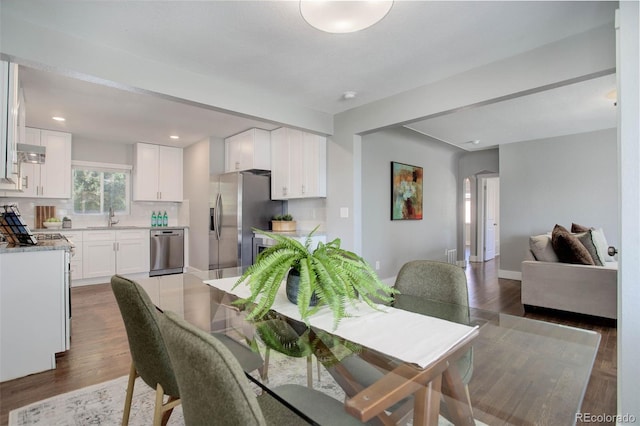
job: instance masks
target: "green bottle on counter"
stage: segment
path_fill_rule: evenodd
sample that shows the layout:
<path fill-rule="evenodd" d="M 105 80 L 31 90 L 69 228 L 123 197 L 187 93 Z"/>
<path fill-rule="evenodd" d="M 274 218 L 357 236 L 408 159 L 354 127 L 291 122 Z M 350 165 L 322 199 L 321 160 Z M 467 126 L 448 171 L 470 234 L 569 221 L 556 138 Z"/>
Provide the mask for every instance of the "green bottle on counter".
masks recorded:
<path fill-rule="evenodd" d="M 157 217 L 155 211 L 153 211 L 151 217 L 151 227 L 156 227 L 157 225 Z"/>
<path fill-rule="evenodd" d="M 167 227 L 168 225 L 168 216 L 166 210 L 165 210 L 163 215 L 162 218 L 162 225 L 163 227 Z"/>

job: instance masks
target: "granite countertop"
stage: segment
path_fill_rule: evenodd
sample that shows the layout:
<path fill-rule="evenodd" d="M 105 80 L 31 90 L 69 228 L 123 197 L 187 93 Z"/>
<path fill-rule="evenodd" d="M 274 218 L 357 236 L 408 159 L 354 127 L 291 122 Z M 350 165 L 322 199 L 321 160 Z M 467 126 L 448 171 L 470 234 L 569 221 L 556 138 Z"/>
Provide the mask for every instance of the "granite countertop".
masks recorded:
<path fill-rule="evenodd" d="M 142 226 L 128 225 L 118 225 L 110 227 L 106 226 L 80 226 L 69 228 L 40 228 L 32 229 L 32 232 L 37 233 L 45 232 L 50 233 L 59 233 L 79 231 L 106 230 L 114 230 L 112 231 L 121 230 L 139 229 L 160 230 L 167 230 L 184 229 L 189 227 L 184 225 L 161 227 Z"/>
<path fill-rule="evenodd" d="M 73 243 L 63 240 L 40 240 L 37 245 L 11 245 L 5 242 L 0 243 L 0 254 L 5 253 L 10 253 L 29 252 L 40 251 L 63 250 L 71 251 L 74 247 Z"/>

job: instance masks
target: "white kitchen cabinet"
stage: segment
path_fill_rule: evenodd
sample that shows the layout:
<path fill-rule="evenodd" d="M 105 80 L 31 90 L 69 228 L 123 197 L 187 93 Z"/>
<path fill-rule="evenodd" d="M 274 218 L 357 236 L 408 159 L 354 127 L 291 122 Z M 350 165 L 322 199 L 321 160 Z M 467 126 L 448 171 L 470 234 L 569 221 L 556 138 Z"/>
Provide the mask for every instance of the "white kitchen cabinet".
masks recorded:
<path fill-rule="evenodd" d="M 149 272 L 149 231 L 145 229 L 111 231 L 107 230 L 84 231 L 83 244 L 83 278 L 109 277 L 115 274 L 122 274 L 145 273 Z"/>
<path fill-rule="evenodd" d="M 148 229 L 142 230 L 120 230 L 116 231 L 116 270 L 118 274 L 148 273 L 150 269 L 149 263 L 150 261 L 150 239 Z"/>
<path fill-rule="evenodd" d="M 115 274 L 116 268 L 115 245 L 115 231 L 104 231 L 84 231 L 83 244 L 83 278 L 91 278 L 111 276 Z"/>
<path fill-rule="evenodd" d="M 0 189 L 14 190 L 19 189 L 19 168 L 17 152 L 17 142 L 24 143 L 23 132 L 21 133 L 20 120 L 24 115 L 25 106 L 23 93 L 20 88 L 19 81 L 19 68 L 18 64 L 0 61 L 0 76 L 2 83 L 0 86 L 0 181 L 7 178 L 10 182 L 4 183 L 0 182 Z"/>
<path fill-rule="evenodd" d="M 254 169 L 265 170 L 271 170 L 271 161 L 270 132 L 266 130 L 253 128 L 225 139 L 225 172 L 241 171 Z"/>
<path fill-rule="evenodd" d="M 134 148 L 135 153 L 133 179 L 133 201 L 160 201 L 183 202 L 183 150 L 179 148 L 142 143 L 137 143 Z"/>
<path fill-rule="evenodd" d="M 272 163 L 271 183 L 272 187 L 272 199 L 283 200 L 289 199 L 326 197 L 326 138 L 317 135 L 283 127 L 272 131 L 272 149 L 271 153 Z"/>
<path fill-rule="evenodd" d="M 46 250 L 11 253 L 0 253 L 0 382 L 55 368 L 56 364 L 55 353 L 66 351 L 67 313 L 65 307 L 68 302 L 65 275 L 67 265 L 64 250 Z"/>
<path fill-rule="evenodd" d="M 46 148 L 45 163 L 41 164 L 21 163 L 22 192 L 11 193 L 9 196 L 35 198 L 52 198 L 67 199 L 71 198 L 71 178 L 72 174 L 71 165 L 72 135 L 68 133 L 30 128 L 26 128 L 25 136 L 27 144 L 42 146 Z"/>

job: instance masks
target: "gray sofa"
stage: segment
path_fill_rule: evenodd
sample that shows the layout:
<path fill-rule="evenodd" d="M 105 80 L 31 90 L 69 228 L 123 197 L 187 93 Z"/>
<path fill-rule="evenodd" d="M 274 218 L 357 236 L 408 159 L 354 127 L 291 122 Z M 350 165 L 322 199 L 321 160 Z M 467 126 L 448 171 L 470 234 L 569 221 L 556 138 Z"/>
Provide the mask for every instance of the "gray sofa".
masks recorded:
<path fill-rule="evenodd" d="M 613 319 L 617 319 L 617 276 L 618 264 L 614 261 L 605 262 L 605 266 L 597 266 L 563 263 L 556 261 L 538 261 L 530 249 L 527 256 L 522 263 L 522 289 L 521 300 L 525 308 L 531 306 L 548 308 Z"/>

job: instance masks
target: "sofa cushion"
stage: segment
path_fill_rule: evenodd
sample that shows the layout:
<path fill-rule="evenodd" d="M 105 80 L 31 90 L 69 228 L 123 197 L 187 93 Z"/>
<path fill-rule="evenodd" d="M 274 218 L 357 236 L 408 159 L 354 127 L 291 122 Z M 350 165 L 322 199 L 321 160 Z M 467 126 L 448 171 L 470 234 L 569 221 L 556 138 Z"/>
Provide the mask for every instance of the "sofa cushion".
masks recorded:
<path fill-rule="evenodd" d="M 550 262 L 558 262 L 559 260 L 553 248 L 551 239 L 551 235 L 547 234 L 531 236 L 529 240 L 529 244 L 531 252 L 537 261 Z"/>
<path fill-rule="evenodd" d="M 552 245 L 556 254 L 561 262 L 577 264 L 594 265 L 594 261 L 593 259 L 585 247 L 576 236 L 572 234 L 565 228 L 560 225 L 556 224 L 552 232 Z"/>
<path fill-rule="evenodd" d="M 594 242 L 593 238 L 594 230 L 587 230 L 587 231 L 574 234 L 587 250 L 592 258 L 595 265 L 598 266 L 604 266 L 604 260 L 599 254 Z"/>

